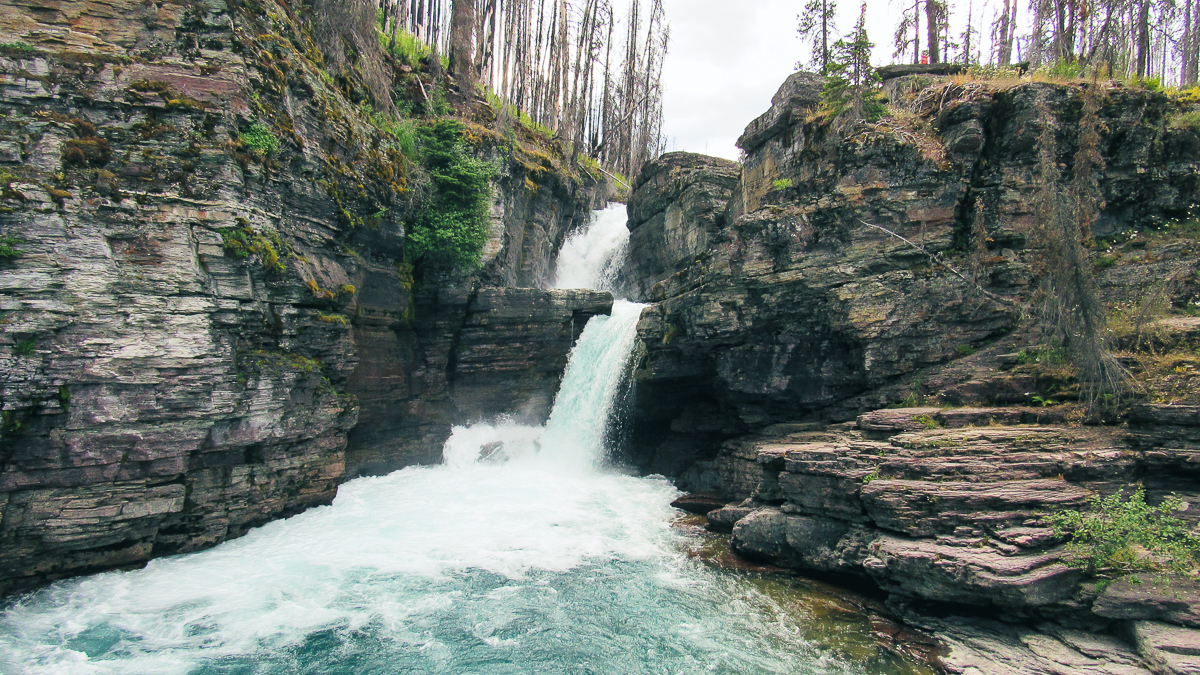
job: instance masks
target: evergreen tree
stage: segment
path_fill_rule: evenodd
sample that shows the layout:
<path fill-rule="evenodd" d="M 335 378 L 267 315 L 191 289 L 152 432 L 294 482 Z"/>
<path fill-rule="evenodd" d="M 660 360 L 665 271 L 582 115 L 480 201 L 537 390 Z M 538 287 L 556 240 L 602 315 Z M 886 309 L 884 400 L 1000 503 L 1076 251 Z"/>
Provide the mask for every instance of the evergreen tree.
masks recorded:
<path fill-rule="evenodd" d="M 813 50 L 810 64 L 819 68 L 820 74 L 827 74 L 832 57 L 830 39 L 836 32 L 836 0 L 810 0 L 804 8 L 804 13 L 798 16 L 798 35 L 802 40 L 813 43 Z M 801 69 L 803 64 L 797 63 L 797 69 Z"/>
<path fill-rule="evenodd" d="M 869 62 L 874 45 L 870 40 L 865 27 L 867 7 L 865 1 L 861 6 L 859 19 L 850 33 L 834 43 L 832 50 L 833 57 L 828 68 L 823 94 L 824 113 L 844 125 L 860 120 L 873 121 L 883 115 L 885 108 L 879 97 L 876 85 L 879 76 Z"/>

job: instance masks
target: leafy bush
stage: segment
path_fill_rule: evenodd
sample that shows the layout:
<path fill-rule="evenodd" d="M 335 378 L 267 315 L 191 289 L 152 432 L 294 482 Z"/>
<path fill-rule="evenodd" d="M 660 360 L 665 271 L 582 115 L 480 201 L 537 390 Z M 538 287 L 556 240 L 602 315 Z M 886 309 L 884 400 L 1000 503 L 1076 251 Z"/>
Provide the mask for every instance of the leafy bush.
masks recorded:
<path fill-rule="evenodd" d="M 1200 563 L 1200 537 L 1189 531 L 1185 523 L 1171 515 L 1183 506 L 1183 499 L 1173 495 L 1158 506 L 1150 506 L 1145 503 L 1144 488 L 1140 487 L 1125 501 L 1119 493 L 1104 497 L 1097 495 L 1089 498 L 1089 511 L 1065 510 L 1050 516 L 1051 525 L 1059 535 L 1071 534 L 1072 538 L 1066 547 L 1067 563 L 1098 576 L 1112 577 L 1138 572 L 1170 571 L 1180 573 L 1191 573 Z"/>
<path fill-rule="evenodd" d="M 1054 63 L 1044 65 L 1038 69 L 1037 74 L 1042 76 L 1059 79 L 1075 80 L 1084 77 L 1084 70 L 1082 64 L 1077 61 L 1058 61 Z"/>
<path fill-rule="evenodd" d="M 793 187 L 793 180 L 786 178 L 773 181 L 773 185 L 775 189 L 780 190 L 788 189 Z"/>
<path fill-rule="evenodd" d="M 433 190 L 429 203 L 417 210 L 408 230 L 407 253 L 410 260 L 441 267 L 470 268 L 478 265 L 482 249 L 488 238 L 488 203 L 491 195 L 490 182 L 496 172 L 494 165 L 469 155 L 464 138 L 465 125 L 454 120 L 442 119 L 417 130 L 422 161 L 430 176 Z"/>
<path fill-rule="evenodd" d="M 254 122 L 248 130 L 239 134 L 239 139 L 244 146 L 254 153 L 262 157 L 271 156 L 277 153 L 281 148 L 279 140 L 268 127 L 260 122 Z"/>
<path fill-rule="evenodd" d="M 970 356 L 976 353 L 976 349 L 970 344 L 960 344 L 955 347 L 955 352 L 957 356 L 962 357 Z"/>
<path fill-rule="evenodd" d="M 931 430 L 941 428 L 942 424 L 928 414 L 923 414 L 914 418 L 915 421 L 923 425 L 927 429 Z"/>
<path fill-rule="evenodd" d="M 373 106 L 368 103 L 363 103 L 360 107 L 367 116 L 373 126 L 394 138 L 402 154 L 411 160 L 417 158 L 417 145 L 418 141 L 416 124 L 410 119 L 392 116 L 376 111 Z"/>

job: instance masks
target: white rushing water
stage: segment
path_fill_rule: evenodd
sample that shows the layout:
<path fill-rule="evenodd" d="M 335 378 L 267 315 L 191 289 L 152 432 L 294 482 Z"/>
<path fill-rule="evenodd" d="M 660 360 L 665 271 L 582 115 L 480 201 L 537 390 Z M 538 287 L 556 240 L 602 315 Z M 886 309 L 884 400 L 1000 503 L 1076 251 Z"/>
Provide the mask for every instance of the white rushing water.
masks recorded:
<path fill-rule="evenodd" d="M 605 209 L 593 212 L 588 226 L 570 235 L 564 243 L 557 258 L 554 288 L 561 289 L 589 289 L 614 291 L 617 278 L 626 257 L 630 235 L 627 225 L 626 206 L 615 202 Z"/>
<path fill-rule="evenodd" d="M 544 429 L 500 423 L 454 429 L 441 466 L 409 468 L 384 477 L 358 479 L 342 486 L 334 503 L 263 527 L 208 551 L 151 561 L 144 569 L 65 581 L 12 602 L 0 614 L 0 672 L 13 675 L 154 674 L 342 674 L 714 673 L 739 674 L 860 672 L 808 646 L 774 604 L 736 580 L 685 557 L 682 536 L 670 527 L 676 490 L 664 479 L 634 477 L 603 470 L 604 429 L 630 358 L 641 306 L 620 301 L 611 316 L 593 318 L 572 354 L 550 421 Z M 602 275 L 610 263 L 593 265 Z"/>

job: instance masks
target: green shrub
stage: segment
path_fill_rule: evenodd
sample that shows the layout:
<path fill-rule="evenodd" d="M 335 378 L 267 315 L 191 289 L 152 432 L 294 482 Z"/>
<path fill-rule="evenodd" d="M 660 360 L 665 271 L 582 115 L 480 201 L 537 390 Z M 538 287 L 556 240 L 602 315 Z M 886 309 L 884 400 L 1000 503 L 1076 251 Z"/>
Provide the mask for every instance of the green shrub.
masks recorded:
<path fill-rule="evenodd" d="M 793 180 L 786 178 L 773 181 L 773 185 L 776 190 L 782 190 L 789 189 L 793 187 Z"/>
<path fill-rule="evenodd" d="M 223 241 L 223 247 L 227 254 L 237 258 L 246 258 L 253 254 L 259 256 L 263 266 L 270 271 L 279 272 L 286 272 L 286 267 L 280 259 L 277 247 L 282 247 L 282 243 L 276 234 L 271 233 L 269 237 L 259 233 L 248 225 L 236 228 L 223 228 L 218 231 Z"/>
<path fill-rule="evenodd" d="M 1100 272 L 1114 267 L 1119 264 L 1120 257 L 1115 255 L 1100 255 L 1094 260 L 1093 265 L 1095 271 Z"/>
<path fill-rule="evenodd" d="M 37 344 L 35 339 L 30 339 L 14 344 L 14 354 L 21 356 L 27 356 L 31 355 L 35 352 Z"/>
<path fill-rule="evenodd" d="M 976 353 L 976 349 L 972 345 L 966 344 L 960 344 L 955 347 L 955 352 L 957 356 L 962 357 L 970 356 Z"/>
<path fill-rule="evenodd" d="M 928 414 L 923 414 L 914 418 L 916 422 L 920 423 L 927 429 L 931 430 L 941 428 L 942 424 Z"/>
<path fill-rule="evenodd" d="M 248 130 L 239 134 L 239 139 L 243 145 L 253 153 L 262 157 L 272 156 L 280 150 L 280 141 L 267 126 L 259 122 L 252 123 Z"/>
<path fill-rule="evenodd" d="M 368 103 L 363 103 L 360 107 L 367 116 L 373 126 L 394 138 L 402 154 L 411 161 L 417 157 L 417 146 L 418 142 L 416 125 L 413 120 L 399 117 L 394 117 L 376 111 L 373 106 Z"/>
<path fill-rule="evenodd" d="M 1169 571 L 1179 573 L 1191 573 L 1200 563 L 1200 537 L 1190 532 L 1185 523 L 1172 515 L 1183 506 L 1184 500 L 1173 495 L 1158 506 L 1148 506 L 1144 499 L 1144 488 L 1140 487 L 1125 501 L 1119 493 L 1104 497 L 1097 495 L 1088 499 L 1089 511 L 1065 510 L 1050 516 L 1051 525 L 1059 535 L 1071 534 L 1072 538 L 1066 547 L 1068 565 L 1088 570 L 1093 575 L 1110 577 L 1139 572 Z"/>
<path fill-rule="evenodd" d="M 464 124 L 453 120 L 441 119 L 417 130 L 422 161 L 431 179 L 433 194 L 424 208 L 417 209 L 410 226 L 406 247 L 408 259 L 440 267 L 469 268 L 478 266 L 482 248 L 487 241 L 489 228 L 488 205 L 491 196 L 490 183 L 497 170 L 493 165 L 470 155 L 463 139 Z"/>
<path fill-rule="evenodd" d="M 1080 79 L 1084 75 L 1083 66 L 1077 61 L 1058 61 L 1054 63 L 1044 65 L 1037 70 L 1038 74 L 1050 77 L 1062 79 Z"/>
<path fill-rule="evenodd" d="M 13 259 L 18 258 L 24 255 L 24 251 L 16 248 L 17 245 L 24 243 L 23 240 L 9 236 L 0 236 L 0 259 Z"/>
<path fill-rule="evenodd" d="M 429 57 L 432 52 L 431 47 L 419 39 L 413 34 L 406 31 L 398 31 L 393 42 L 391 36 L 380 32 L 379 36 L 382 46 L 402 63 L 414 67 L 420 63 L 421 59 Z"/>

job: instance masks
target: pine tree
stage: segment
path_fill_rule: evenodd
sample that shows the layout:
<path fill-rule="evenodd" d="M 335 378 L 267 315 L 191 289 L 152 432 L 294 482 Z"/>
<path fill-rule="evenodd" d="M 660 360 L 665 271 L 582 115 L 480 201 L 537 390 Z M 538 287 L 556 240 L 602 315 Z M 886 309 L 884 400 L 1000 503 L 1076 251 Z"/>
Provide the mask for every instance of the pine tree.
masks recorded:
<path fill-rule="evenodd" d="M 812 43 L 813 49 L 810 64 L 818 68 L 821 74 L 827 73 L 832 57 L 830 38 L 836 33 L 836 0 L 810 0 L 804 9 L 804 13 L 798 16 L 798 34 L 801 40 Z M 797 70 L 802 68 L 801 64 L 797 63 Z"/>
<path fill-rule="evenodd" d="M 832 49 L 833 59 L 829 66 L 823 93 L 823 105 L 826 116 L 835 120 L 835 124 L 844 126 L 860 120 L 874 121 L 884 113 L 885 106 L 880 100 L 875 85 L 879 78 L 869 62 L 874 45 L 870 40 L 865 27 L 867 6 L 864 1 L 860 10 L 860 16 L 853 30 L 834 44 Z"/>

